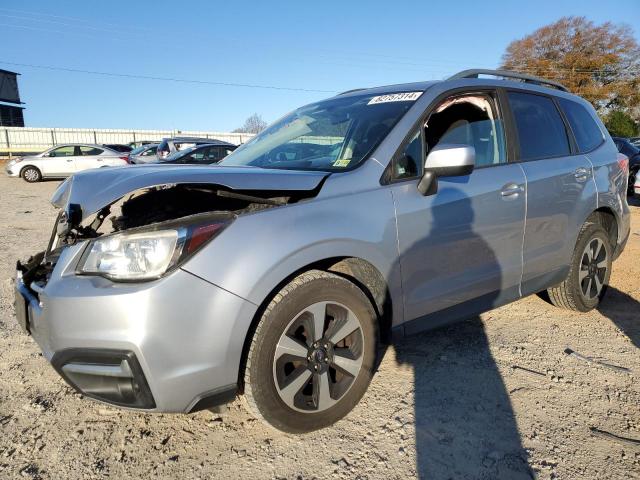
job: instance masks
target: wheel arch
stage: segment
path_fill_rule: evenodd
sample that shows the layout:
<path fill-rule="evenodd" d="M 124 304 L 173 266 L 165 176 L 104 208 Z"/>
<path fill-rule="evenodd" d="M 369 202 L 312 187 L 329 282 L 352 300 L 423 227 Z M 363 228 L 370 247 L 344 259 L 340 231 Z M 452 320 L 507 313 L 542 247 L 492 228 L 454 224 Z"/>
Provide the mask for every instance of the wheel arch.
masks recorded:
<path fill-rule="evenodd" d="M 252 340 L 259 322 L 265 310 L 271 301 L 279 291 L 296 277 L 310 270 L 318 270 L 336 274 L 350 281 L 363 291 L 376 311 L 381 342 L 388 344 L 391 340 L 391 330 L 393 315 L 393 302 L 388 283 L 379 269 L 370 262 L 362 258 L 349 256 L 338 256 L 319 260 L 301 267 L 286 277 L 274 287 L 259 305 L 253 317 L 244 339 L 238 375 L 238 385 L 240 394 L 244 392 L 244 378 L 247 358 Z"/>
<path fill-rule="evenodd" d="M 619 223 L 617 215 L 615 211 L 608 207 L 604 206 L 597 209 L 587 218 L 587 221 L 593 221 L 599 224 L 607 231 L 612 248 L 616 249 L 619 233 Z"/>
<path fill-rule="evenodd" d="M 32 168 L 38 171 L 42 179 L 43 176 L 42 171 L 37 165 L 30 163 L 29 164 L 23 165 L 20 169 L 19 175 L 21 179 L 22 177 L 23 179 L 23 174 L 26 169 L 31 168 Z"/>

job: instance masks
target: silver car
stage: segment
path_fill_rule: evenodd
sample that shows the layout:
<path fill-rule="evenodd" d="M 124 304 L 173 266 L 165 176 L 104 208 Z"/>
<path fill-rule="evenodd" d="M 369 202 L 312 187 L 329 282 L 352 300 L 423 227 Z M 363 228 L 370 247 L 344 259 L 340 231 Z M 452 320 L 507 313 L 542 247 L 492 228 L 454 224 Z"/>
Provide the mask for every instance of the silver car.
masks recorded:
<path fill-rule="evenodd" d="M 242 393 L 252 413 L 280 430 L 301 433 L 328 426 L 349 413 L 365 392 L 376 369 L 378 344 L 465 318 L 544 290 L 556 306 L 584 312 L 596 307 L 605 293 L 613 261 L 623 249 L 631 229 L 626 195 L 628 166 L 589 103 L 566 92 L 561 85 L 507 72 L 465 71 L 447 80 L 355 90 L 301 108 L 281 119 L 215 166 L 147 166 L 80 173 L 62 183 L 51 200 L 60 210 L 48 248 L 17 267 L 16 312 L 19 323 L 38 343 L 45 357 L 69 384 L 89 398 L 119 406 L 155 412 L 192 412 L 232 400 Z M 477 78 L 488 73 L 496 79 Z"/>
<path fill-rule="evenodd" d="M 133 149 L 129 155 L 129 160 L 131 164 L 140 164 L 153 162 L 157 162 L 157 156 L 156 152 L 159 144 L 155 143 L 156 144 L 146 144 Z"/>
<path fill-rule="evenodd" d="M 65 144 L 57 145 L 38 154 L 19 157 L 8 162 L 6 166 L 6 171 L 9 176 L 22 178 L 29 183 L 37 182 L 45 178 L 63 178 L 85 170 L 104 167 L 128 165 L 129 161 L 127 154 L 120 153 L 100 145 L 86 144 Z"/>

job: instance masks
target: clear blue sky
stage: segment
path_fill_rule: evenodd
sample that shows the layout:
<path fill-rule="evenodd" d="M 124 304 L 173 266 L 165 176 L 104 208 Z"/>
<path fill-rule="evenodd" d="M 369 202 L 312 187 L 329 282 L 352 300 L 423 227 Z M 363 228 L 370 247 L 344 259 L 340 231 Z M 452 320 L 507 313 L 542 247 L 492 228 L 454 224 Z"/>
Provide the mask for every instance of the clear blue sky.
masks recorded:
<path fill-rule="evenodd" d="M 598 23 L 606 21 L 635 23 L 635 36 L 640 37 L 640 0 L 445 1 L 381 1 L 355 2 L 326 0 L 322 2 L 284 1 L 155 1 L 3 0 L 0 4 L 0 68 L 20 72 L 19 82 L 27 126 L 208 130 L 226 131 L 241 125 L 246 117 L 257 111 L 269 123 L 297 106 L 332 95 L 328 93 L 265 89 L 103 76 L 12 65 L 8 62 L 137 75 L 216 82 L 261 85 L 336 92 L 351 88 L 439 78 L 469 67 L 497 67 L 507 43 L 565 15 L 583 15 Z"/>

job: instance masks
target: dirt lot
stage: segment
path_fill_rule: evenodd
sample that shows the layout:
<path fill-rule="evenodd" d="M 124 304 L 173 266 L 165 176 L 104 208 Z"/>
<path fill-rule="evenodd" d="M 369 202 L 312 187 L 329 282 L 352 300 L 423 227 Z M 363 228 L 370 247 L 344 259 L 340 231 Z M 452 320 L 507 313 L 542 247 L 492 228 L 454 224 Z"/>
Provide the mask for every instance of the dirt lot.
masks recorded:
<path fill-rule="evenodd" d="M 640 276 L 640 202 L 635 201 L 631 239 L 622 257 L 615 263 L 609 294 L 599 311 L 579 315 L 554 308 L 534 296 L 452 327 L 424 334 L 388 349 L 368 394 L 353 413 L 332 428 L 298 438 L 271 430 L 250 417 L 239 400 L 221 413 L 203 412 L 193 415 L 148 415 L 117 410 L 84 399 L 67 387 L 42 357 L 35 343 L 21 332 L 13 317 L 11 278 L 16 259 L 40 250 L 46 244 L 55 213 L 47 201 L 58 182 L 31 185 L 1 176 L 0 181 L 0 446 L 0 478 L 66 479 L 83 478 L 331 478 L 518 478 L 569 479 L 640 478 Z M 565 354 L 566 348 L 629 371 L 611 368 Z"/>

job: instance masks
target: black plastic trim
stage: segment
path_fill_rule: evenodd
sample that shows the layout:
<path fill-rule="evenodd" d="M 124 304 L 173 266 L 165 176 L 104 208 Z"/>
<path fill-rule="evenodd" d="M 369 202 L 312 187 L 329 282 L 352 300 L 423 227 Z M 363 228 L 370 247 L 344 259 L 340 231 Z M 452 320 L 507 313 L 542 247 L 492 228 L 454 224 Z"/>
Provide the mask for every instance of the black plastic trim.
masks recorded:
<path fill-rule="evenodd" d="M 229 403 L 235 400 L 238 392 L 238 388 L 236 384 L 223 386 L 202 394 L 198 396 L 194 399 L 186 410 L 186 413 L 192 413 Z"/>
<path fill-rule="evenodd" d="M 129 408 L 146 409 L 152 409 L 156 407 L 156 404 L 141 366 L 133 352 L 125 350 L 109 349 L 98 349 L 70 348 L 56 352 L 51 359 L 51 363 L 53 367 L 62 378 L 73 388 L 79 393 L 87 397 L 101 402 Z M 125 359 L 128 363 L 134 378 L 140 387 L 141 395 L 141 404 L 137 405 L 109 400 L 83 391 L 76 384 L 71 381 L 62 369 L 64 365 L 71 363 L 84 363 L 98 365 L 118 364 Z"/>

